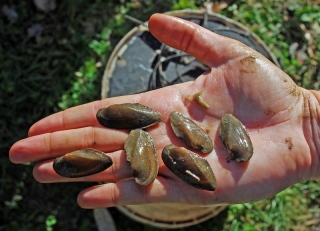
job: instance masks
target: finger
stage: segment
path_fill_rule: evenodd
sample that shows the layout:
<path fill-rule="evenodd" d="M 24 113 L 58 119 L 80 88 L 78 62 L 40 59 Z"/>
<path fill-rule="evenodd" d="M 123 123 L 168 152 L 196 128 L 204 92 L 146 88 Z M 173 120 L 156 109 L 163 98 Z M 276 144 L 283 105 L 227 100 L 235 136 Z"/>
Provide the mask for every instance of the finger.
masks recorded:
<path fill-rule="evenodd" d="M 233 58 L 238 57 L 241 49 L 244 45 L 236 41 L 216 34 L 194 23 L 178 18 L 161 14 L 153 14 L 148 23 L 150 32 L 158 39 L 169 46 L 176 48 L 196 57 L 201 62 L 211 67 L 220 65 Z M 251 48 L 245 47 L 249 49 Z"/>
<path fill-rule="evenodd" d="M 97 125 L 99 124 L 96 118 L 97 111 L 101 108 L 107 107 L 113 104 L 130 103 L 139 103 L 152 108 L 160 112 L 162 116 L 162 121 L 166 121 L 171 111 L 175 108 L 181 111 L 184 107 L 183 101 L 181 95 L 181 91 L 184 94 L 189 94 L 188 92 L 191 82 L 187 82 L 182 84 L 171 86 L 170 87 L 148 92 L 142 94 L 132 95 L 110 98 L 99 101 L 97 101 L 68 109 L 62 112 L 57 113 L 47 117 L 39 121 L 32 126 L 29 131 L 29 136 L 31 136 L 58 131 Z"/>
<path fill-rule="evenodd" d="M 123 145 L 127 136 L 127 131 L 111 129 L 99 127 L 86 127 L 82 128 L 43 134 L 27 138 L 19 141 L 12 146 L 9 153 L 10 160 L 14 163 L 32 162 L 45 159 L 51 159 L 65 154 L 72 151 L 90 148 L 98 149 L 99 151 L 110 152 L 123 149 Z"/>
<path fill-rule="evenodd" d="M 129 165 L 126 160 L 126 156 L 124 151 L 116 151 L 118 152 L 108 153 L 108 155 L 112 158 L 113 164 L 109 168 L 99 173 L 88 176 L 76 178 L 71 178 L 63 177 L 59 175 L 54 171 L 53 166 L 53 159 L 43 161 L 38 163 L 34 166 L 33 173 L 34 177 L 38 182 L 42 183 L 65 182 L 81 182 L 85 181 L 88 182 L 115 182 L 127 179 L 131 179 L 132 177 L 131 171 Z"/>
<path fill-rule="evenodd" d="M 140 99 L 139 95 L 128 97 L 119 97 L 98 101 L 71 108 L 61 112 L 56 113 L 41 120 L 34 124 L 29 130 L 29 136 L 34 136 L 40 134 L 52 132 L 62 130 L 77 128 L 88 126 L 93 126 L 99 124 L 96 118 L 96 114 L 99 109 L 104 107 L 108 107 L 109 105 L 117 103 L 118 104 L 127 102 L 130 103 L 136 103 Z"/>
<path fill-rule="evenodd" d="M 134 180 L 125 181 L 114 183 L 110 183 L 92 187 L 82 191 L 78 196 L 78 203 L 81 207 L 89 209 L 111 207 L 120 205 L 137 204 L 164 203 L 182 203 L 199 204 L 204 205 L 204 200 L 207 206 L 210 202 L 214 201 L 215 196 L 215 192 L 206 191 L 188 187 L 188 193 L 186 193 L 184 183 L 176 182 L 170 179 L 167 179 L 159 175 L 152 184 L 145 186 L 138 185 Z"/>
<path fill-rule="evenodd" d="M 210 191 L 202 190 L 191 187 L 180 179 L 174 178 L 159 174 L 154 182 L 147 186 L 138 185 L 134 180 L 123 181 L 114 183 L 110 183 L 92 187 L 81 192 L 78 197 L 78 202 L 81 207 L 90 209 L 95 208 L 114 207 L 112 206 L 135 204 L 166 203 L 177 203 L 207 206 L 231 203 L 232 204 L 250 202 L 260 200 L 271 196 L 292 184 L 288 177 L 280 179 L 278 173 L 263 174 L 268 167 L 264 167 L 262 162 L 261 165 L 250 169 L 243 166 L 243 169 L 236 171 L 240 176 L 233 175 L 229 170 L 221 168 L 216 170 L 216 178 L 219 185 L 215 191 Z"/>

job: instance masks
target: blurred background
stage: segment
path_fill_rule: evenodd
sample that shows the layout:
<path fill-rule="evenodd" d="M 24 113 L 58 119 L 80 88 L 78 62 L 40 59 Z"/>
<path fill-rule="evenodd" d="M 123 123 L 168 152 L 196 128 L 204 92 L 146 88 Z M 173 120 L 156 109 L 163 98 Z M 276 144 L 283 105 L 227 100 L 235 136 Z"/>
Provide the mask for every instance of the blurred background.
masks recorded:
<path fill-rule="evenodd" d="M 42 184 L 35 181 L 32 176 L 33 163 L 18 165 L 12 164 L 8 159 L 8 152 L 13 143 L 26 137 L 29 127 L 38 120 L 48 115 L 73 106 L 100 99 L 101 95 L 101 82 L 105 66 L 112 51 L 122 37 L 137 25 L 123 16 L 126 14 L 145 22 L 153 13 L 184 9 L 204 10 L 205 6 L 204 1 L 196 0 L 115 0 L 111 1 L 95 0 L 90 1 L 46 0 L 23 1 L 13 0 L 0 0 L 0 27 L 0 204 L 0 230 L 98 230 L 92 211 L 81 209 L 76 202 L 77 194 L 94 183 Z M 289 0 L 285 1 L 267 0 L 227 0 L 225 1 L 210 1 L 210 11 L 226 16 L 244 25 L 257 35 L 265 42 L 277 59 L 284 71 L 289 74 L 298 85 L 305 88 L 319 90 L 320 84 L 320 0 Z M 293 186 L 268 199 L 257 202 L 230 206 L 215 218 L 192 227 L 178 230 L 320 230 L 320 181 L 308 181 Z M 115 222 L 118 231 L 131 230 L 160 230 L 153 227 L 135 222 L 112 208 L 109 210 Z"/>

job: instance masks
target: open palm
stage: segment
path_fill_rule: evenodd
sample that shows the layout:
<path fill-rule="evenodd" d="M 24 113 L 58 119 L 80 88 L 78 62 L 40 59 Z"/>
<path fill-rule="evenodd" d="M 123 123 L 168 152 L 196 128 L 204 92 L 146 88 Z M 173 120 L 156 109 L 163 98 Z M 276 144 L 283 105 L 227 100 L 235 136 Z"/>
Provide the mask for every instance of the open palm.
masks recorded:
<path fill-rule="evenodd" d="M 168 45 L 184 51 L 194 56 L 209 67 L 209 71 L 200 76 L 194 82 L 188 82 L 137 95 L 117 97 L 94 102 L 69 109 L 50 116 L 34 124 L 29 131 L 29 138 L 20 141 L 13 145 L 10 151 L 11 162 L 20 163 L 31 161 L 38 161 L 34 169 L 34 177 L 41 182 L 96 181 L 111 182 L 86 189 L 79 194 L 78 201 L 79 205 L 86 208 L 108 207 L 117 205 L 168 202 L 206 205 L 238 203 L 257 200 L 268 197 L 297 182 L 319 176 L 318 164 L 319 160 L 318 147 L 315 141 L 318 136 L 317 109 L 318 102 L 313 93 L 297 86 L 288 76 L 260 54 L 239 42 L 215 34 L 193 23 L 169 16 L 157 14 L 150 18 L 149 25 L 151 33 L 161 41 Z M 155 141 L 160 166 L 158 176 L 154 183 L 148 186 L 139 186 L 132 178 L 123 147 L 129 131 L 103 128 L 96 119 L 96 113 L 100 108 L 115 104 L 130 102 L 146 105 L 162 113 L 162 122 L 147 129 Z M 208 160 L 216 176 L 218 187 L 214 192 L 195 189 L 185 183 L 168 170 L 161 160 L 161 153 L 164 146 L 172 143 L 178 146 L 185 146 L 174 134 L 169 124 L 169 114 L 173 111 L 177 111 L 194 119 L 208 132 L 214 143 L 214 152 L 202 156 Z M 85 148 L 94 148 L 108 153 L 112 158 L 114 163 L 112 167 L 98 174 L 78 179 L 69 179 L 58 176 L 53 170 L 52 165 L 53 159 L 68 152 Z M 218 128 L 221 117 L 227 113 L 231 113 L 247 127 L 254 147 L 254 154 L 250 161 L 245 163 L 227 162 L 228 154 L 218 135 Z M 206 109 L 186 99 L 190 95 L 203 91 L 203 97 L 210 107 Z"/>

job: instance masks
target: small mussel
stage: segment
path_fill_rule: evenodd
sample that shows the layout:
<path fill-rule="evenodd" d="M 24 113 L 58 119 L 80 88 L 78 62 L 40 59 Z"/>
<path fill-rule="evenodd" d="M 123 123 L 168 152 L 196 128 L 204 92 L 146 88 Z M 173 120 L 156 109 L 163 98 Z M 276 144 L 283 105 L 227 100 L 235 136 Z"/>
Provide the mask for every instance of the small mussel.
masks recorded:
<path fill-rule="evenodd" d="M 213 144 L 211 139 L 200 126 L 197 125 L 194 121 L 178 112 L 172 112 L 170 115 L 170 120 L 171 126 L 176 136 L 180 138 L 188 145 L 194 149 L 200 151 L 204 153 L 210 153 L 213 149 Z"/>
<path fill-rule="evenodd" d="M 89 149 L 80 150 L 69 153 L 55 159 L 53 164 L 53 168 L 56 173 L 64 177 L 73 178 L 82 177 L 98 173 L 110 167 L 113 163 L 111 158 L 104 153 L 98 150 L 87 148 Z"/>
<path fill-rule="evenodd" d="M 251 140 L 247 131 L 244 125 L 236 118 L 230 114 L 226 114 L 221 118 L 220 124 L 219 135 L 223 143 L 227 149 L 231 156 L 230 160 L 235 160 L 238 162 L 243 162 L 247 161 L 252 157 L 253 153 L 253 146 Z"/>
<path fill-rule="evenodd" d="M 159 169 L 155 146 L 152 138 L 149 133 L 140 129 L 136 129 L 131 131 L 125 143 L 124 148 L 126 152 L 126 158 L 130 165 L 131 170 L 136 182 L 141 185 L 145 186 L 151 184 L 155 179 L 158 173 L 158 167 Z"/>
<path fill-rule="evenodd" d="M 163 149 L 162 154 L 162 159 L 165 165 L 176 175 L 184 181 L 195 188 L 213 191 L 217 188 L 217 183 L 213 172 L 208 162 L 197 154 L 185 148 L 181 147 L 177 147 L 173 145 L 168 145 Z"/>
<path fill-rule="evenodd" d="M 191 97 L 189 95 L 188 99 L 191 100 L 192 100 L 202 107 L 206 109 L 209 109 L 209 105 L 208 104 L 202 97 L 203 91 L 199 91 L 201 92 L 198 92 Z"/>
<path fill-rule="evenodd" d="M 104 126 L 109 128 L 126 129 L 130 129 L 145 128 L 153 125 L 161 121 L 161 114 L 158 112 L 146 106 L 137 103 L 133 104 L 129 103 L 123 104 L 117 104 L 111 105 L 106 108 L 102 108 L 97 112 L 96 117 L 100 124 Z"/>

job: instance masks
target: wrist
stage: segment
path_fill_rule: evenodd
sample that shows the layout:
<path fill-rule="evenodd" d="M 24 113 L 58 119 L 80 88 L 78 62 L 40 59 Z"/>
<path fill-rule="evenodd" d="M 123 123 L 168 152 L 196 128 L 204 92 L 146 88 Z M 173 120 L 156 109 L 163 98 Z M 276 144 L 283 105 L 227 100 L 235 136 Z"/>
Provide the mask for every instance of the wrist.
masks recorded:
<path fill-rule="evenodd" d="M 320 106 L 319 108 L 320 102 L 320 91 L 309 90 L 311 91 L 306 90 L 304 107 L 303 116 L 303 120 L 304 128 L 307 133 L 306 133 L 309 138 L 309 145 L 312 163 L 311 162 L 310 175 L 310 179 L 320 179 Z"/>

